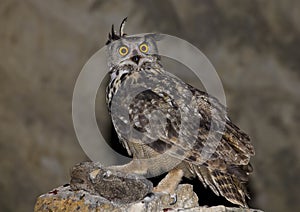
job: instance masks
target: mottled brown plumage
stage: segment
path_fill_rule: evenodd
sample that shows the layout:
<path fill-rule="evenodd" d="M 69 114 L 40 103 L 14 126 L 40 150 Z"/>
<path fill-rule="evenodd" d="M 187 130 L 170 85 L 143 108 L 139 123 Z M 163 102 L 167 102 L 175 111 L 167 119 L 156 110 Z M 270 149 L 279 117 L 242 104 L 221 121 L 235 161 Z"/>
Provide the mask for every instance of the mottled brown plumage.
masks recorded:
<path fill-rule="evenodd" d="M 213 190 L 215 194 L 223 196 L 232 203 L 247 207 L 245 196 L 248 196 L 245 185 L 252 170 L 249 160 L 255 152 L 248 136 L 232 123 L 226 114 L 226 108 L 216 99 L 184 82 L 175 76 L 165 71 L 160 62 L 155 41 L 156 35 L 151 34 L 143 36 L 125 36 L 120 31 L 119 36 L 109 37 L 108 52 L 108 61 L 111 79 L 107 89 L 107 104 L 117 133 L 121 142 L 133 158 L 132 162 L 123 166 L 119 166 L 114 168 L 128 172 L 137 173 L 148 177 L 172 170 L 168 175 L 177 175 L 179 180 L 172 180 L 179 182 L 182 177 L 180 173 L 189 178 L 197 177 L 206 186 Z M 166 189 L 167 179 L 159 184 L 157 191 L 167 190 L 171 193 L 174 189 L 174 184 L 170 190 Z M 143 45 L 148 46 L 143 50 Z M 203 155 L 209 155 L 208 159 Z"/>

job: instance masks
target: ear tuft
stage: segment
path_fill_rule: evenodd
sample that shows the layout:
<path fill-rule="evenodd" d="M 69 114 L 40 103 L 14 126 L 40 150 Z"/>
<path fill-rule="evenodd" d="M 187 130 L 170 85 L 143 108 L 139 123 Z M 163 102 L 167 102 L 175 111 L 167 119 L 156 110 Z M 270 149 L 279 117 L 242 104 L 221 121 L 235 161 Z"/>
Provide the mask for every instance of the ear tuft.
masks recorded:
<path fill-rule="evenodd" d="M 124 27 L 127 20 L 127 17 L 123 19 L 123 22 L 122 20 L 119 30 L 119 31 L 118 35 L 114 29 L 114 25 L 112 25 L 111 32 L 110 34 L 109 32 L 108 41 L 106 42 L 106 46 L 107 45 L 116 40 L 122 39 L 121 38 L 126 36 L 126 34 L 124 32 Z"/>

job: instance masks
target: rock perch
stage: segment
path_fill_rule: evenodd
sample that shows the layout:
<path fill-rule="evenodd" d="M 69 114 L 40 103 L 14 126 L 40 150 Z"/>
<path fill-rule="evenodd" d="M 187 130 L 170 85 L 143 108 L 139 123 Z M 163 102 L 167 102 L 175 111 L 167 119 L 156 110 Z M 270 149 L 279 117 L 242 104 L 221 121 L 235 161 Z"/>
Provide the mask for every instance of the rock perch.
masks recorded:
<path fill-rule="evenodd" d="M 38 197 L 33 211 L 40 211 L 44 212 L 53 211 L 116 211 L 120 212 L 151 211 L 184 211 L 215 212 L 239 212 L 243 211 L 254 212 L 261 212 L 260 210 L 237 208 L 228 208 L 223 206 L 207 207 L 200 207 L 198 204 L 198 197 L 193 191 L 193 186 L 188 184 L 183 184 L 179 185 L 176 191 L 177 200 L 175 204 L 169 204 L 174 201 L 168 194 L 156 193 L 151 193 L 153 187 L 151 182 L 145 178 L 135 175 L 118 172 L 104 168 L 100 163 L 86 162 L 74 166 L 71 172 L 71 183 L 56 188 L 49 192 Z"/>

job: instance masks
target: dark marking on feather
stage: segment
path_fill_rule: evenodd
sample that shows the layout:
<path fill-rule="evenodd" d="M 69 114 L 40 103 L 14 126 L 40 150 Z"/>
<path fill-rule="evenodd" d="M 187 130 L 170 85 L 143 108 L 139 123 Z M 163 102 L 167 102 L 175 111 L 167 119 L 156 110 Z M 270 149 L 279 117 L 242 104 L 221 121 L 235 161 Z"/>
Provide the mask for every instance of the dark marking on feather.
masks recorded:
<path fill-rule="evenodd" d="M 147 145 L 151 147 L 153 149 L 159 153 L 163 153 L 172 147 L 172 145 L 165 142 L 159 139 L 157 140 L 152 142 L 148 144 Z"/>

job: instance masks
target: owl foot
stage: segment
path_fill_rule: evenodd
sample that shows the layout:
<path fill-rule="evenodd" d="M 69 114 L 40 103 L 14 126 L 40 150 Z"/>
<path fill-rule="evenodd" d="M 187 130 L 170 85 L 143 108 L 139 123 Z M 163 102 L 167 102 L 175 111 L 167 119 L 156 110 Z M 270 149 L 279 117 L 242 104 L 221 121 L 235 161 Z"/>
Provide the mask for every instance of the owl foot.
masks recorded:
<path fill-rule="evenodd" d="M 170 195 L 170 199 L 172 200 L 170 203 L 170 205 L 174 205 L 177 201 L 177 196 L 175 191 L 177 188 L 177 187 L 183 176 L 183 171 L 180 169 L 173 169 L 165 176 L 153 190 L 153 192 L 158 193 L 165 193 Z"/>
<path fill-rule="evenodd" d="M 169 197 L 171 201 L 170 200 L 169 204 L 172 205 L 176 204 L 177 200 L 177 193 L 176 195 L 175 191 L 171 192 L 170 191 L 166 191 L 158 190 L 156 186 L 153 190 L 153 193 L 156 193 L 162 195 L 169 195 Z"/>
<path fill-rule="evenodd" d="M 145 203 L 150 202 L 155 198 L 155 194 L 152 192 L 149 193 L 143 198 L 142 203 Z"/>
<path fill-rule="evenodd" d="M 113 166 L 111 166 L 107 167 L 107 169 L 121 172 L 125 173 L 136 174 L 141 176 L 145 176 L 147 172 L 147 164 L 143 164 L 140 160 L 133 160 L 128 163 L 123 165 Z"/>

